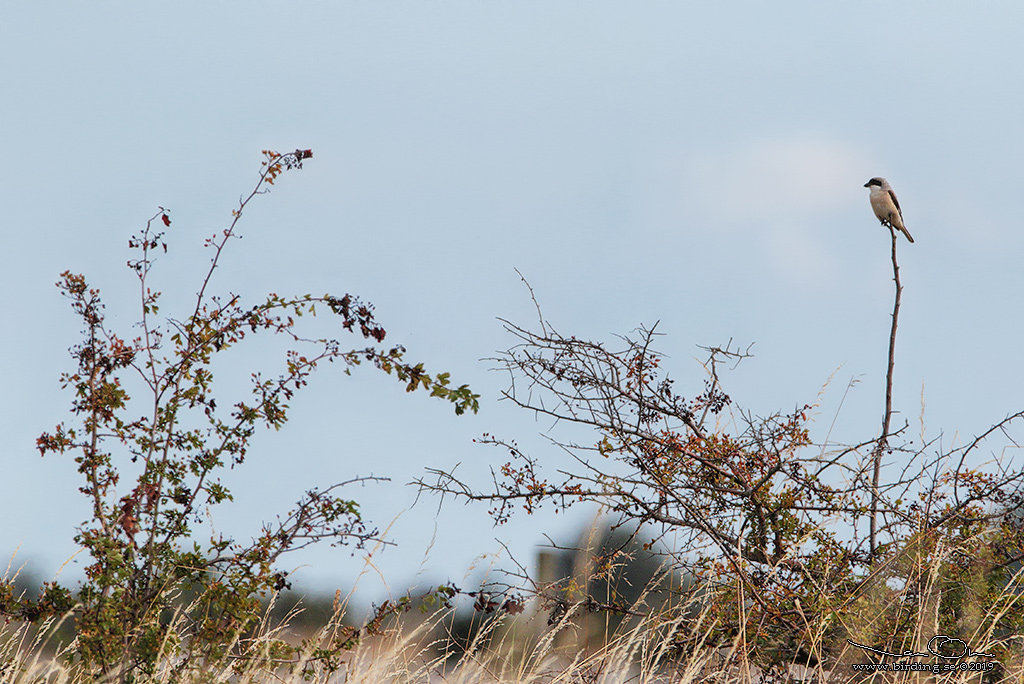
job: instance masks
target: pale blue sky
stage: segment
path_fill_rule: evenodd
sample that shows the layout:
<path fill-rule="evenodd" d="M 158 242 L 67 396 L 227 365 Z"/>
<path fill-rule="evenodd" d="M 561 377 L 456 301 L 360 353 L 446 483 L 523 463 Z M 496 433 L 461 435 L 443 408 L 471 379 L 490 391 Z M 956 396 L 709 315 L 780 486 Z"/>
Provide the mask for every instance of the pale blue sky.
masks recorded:
<path fill-rule="evenodd" d="M 564 333 L 603 339 L 658 320 L 680 392 L 702 388 L 697 345 L 754 344 L 754 355 L 726 379 L 738 403 L 762 414 L 812 401 L 837 367 L 834 384 L 823 394 L 814 436 L 823 439 L 850 379 L 860 380 L 846 399 L 833 439 L 859 442 L 878 433 L 892 292 L 887 235 L 870 213 L 864 181 L 885 175 L 898 192 L 915 245 L 900 245 L 904 285 L 895 404 L 918 433 L 923 396 L 927 435 L 971 436 L 1021 405 L 1022 216 L 1024 5 L 1012 2 L 782 3 L 438 2 L 10 3 L 0 10 L 0 179 L 5 390 L 0 397 L 0 555 L 14 550 L 49 575 L 73 552 L 73 528 L 89 513 L 70 459 L 39 458 L 33 440 L 65 417 L 69 398 L 56 384 L 80 328 L 52 285 L 63 269 L 83 272 L 106 293 L 112 323 L 127 328 L 136 312 L 126 241 L 160 205 L 172 209 L 171 252 L 153 272 L 169 313 L 188 300 L 206 258 L 200 241 L 225 224 L 238 196 L 252 186 L 262 149 L 313 148 L 315 157 L 249 211 L 214 286 L 245 294 L 351 292 L 373 301 L 390 336 L 430 369 L 448 371 L 483 395 L 480 415 L 456 418 L 448 407 L 365 370 L 348 379 L 328 369 L 299 401 L 285 431 L 260 435 L 245 467 L 226 476 L 239 501 L 212 516 L 217 530 L 243 537 L 310 487 L 364 474 L 391 476 L 394 484 L 352 491 L 372 519 L 400 545 L 373 559 L 388 587 L 402 591 L 423 567 L 419 581 L 460 580 L 478 554 L 500 550 L 500 538 L 528 565 L 544 530 L 564 540 L 588 515 L 541 516 L 493 529 L 483 506 L 446 505 L 434 524 L 437 501 L 424 500 L 407 512 L 416 492 L 402 485 L 429 468 L 458 464 L 482 486 L 498 454 L 470 441 L 485 431 L 517 439 L 541 459 L 557 457 L 537 434 L 552 427 L 495 400 L 504 380 L 480 359 L 511 343 L 495 317 L 530 323 L 534 310 L 514 268 L 529 278 L 549 319 Z M 298 582 L 328 589 L 348 586 L 363 564 L 345 551 L 322 549 L 295 558 Z M 380 596 L 379 578 L 363 583 L 366 599 Z"/>

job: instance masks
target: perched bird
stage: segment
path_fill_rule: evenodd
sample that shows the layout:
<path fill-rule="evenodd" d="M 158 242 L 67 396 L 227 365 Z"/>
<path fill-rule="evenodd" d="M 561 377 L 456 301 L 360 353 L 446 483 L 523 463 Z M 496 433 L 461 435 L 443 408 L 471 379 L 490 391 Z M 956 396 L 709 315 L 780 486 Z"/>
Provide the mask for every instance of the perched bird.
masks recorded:
<path fill-rule="evenodd" d="M 900 205 L 894 192 L 885 178 L 876 177 L 869 180 L 863 187 L 870 188 L 870 202 L 875 215 L 883 225 L 891 226 L 901 231 L 911 243 L 915 242 L 904 224 Z"/>

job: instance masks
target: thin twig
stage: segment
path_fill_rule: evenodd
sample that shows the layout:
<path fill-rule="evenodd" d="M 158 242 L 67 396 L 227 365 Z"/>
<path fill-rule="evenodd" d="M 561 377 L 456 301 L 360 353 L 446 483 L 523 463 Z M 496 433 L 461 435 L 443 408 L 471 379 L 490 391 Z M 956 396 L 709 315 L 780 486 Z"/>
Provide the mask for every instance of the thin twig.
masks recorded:
<path fill-rule="evenodd" d="M 882 421 L 882 430 L 874 453 L 872 483 L 872 500 L 870 526 L 870 553 L 873 558 L 877 548 L 877 524 L 879 497 L 878 491 L 882 456 L 887 447 L 892 413 L 892 397 L 895 345 L 901 299 L 902 287 L 899 276 L 899 269 L 897 259 L 897 234 L 893 226 L 889 225 L 892 241 L 892 247 L 891 254 L 895 286 L 895 295 L 889 344 L 886 384 L 885 410 Z"/>

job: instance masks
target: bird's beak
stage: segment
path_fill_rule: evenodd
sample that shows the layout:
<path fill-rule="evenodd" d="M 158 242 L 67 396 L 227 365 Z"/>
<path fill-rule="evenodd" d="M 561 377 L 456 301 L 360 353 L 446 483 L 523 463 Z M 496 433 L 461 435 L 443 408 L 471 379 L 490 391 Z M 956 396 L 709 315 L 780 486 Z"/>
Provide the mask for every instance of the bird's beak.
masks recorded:
<path fill-rule="evenodd" d="M 869 182 L 865 183 L 863 187 L 867 188 L 868 187 L 869 187 L 871 183 L 870 184 L 870 180 Z"/>

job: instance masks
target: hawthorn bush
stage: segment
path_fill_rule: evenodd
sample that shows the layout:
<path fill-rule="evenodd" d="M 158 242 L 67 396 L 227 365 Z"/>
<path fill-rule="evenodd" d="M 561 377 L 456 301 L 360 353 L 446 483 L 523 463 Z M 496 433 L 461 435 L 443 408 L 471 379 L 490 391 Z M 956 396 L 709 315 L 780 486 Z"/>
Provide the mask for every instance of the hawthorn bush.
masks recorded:
<path fill-rule="evenodd" d="M 213 294 L 213 275 L 252 199 L 267 192 L 283 172 L 300 168 L 313 152 L 298 150 L 285 154 L 267 151 L 254 189 L 240 200 L 227 227 L 205 241 L 212 257 L 191 309 L 178 318 L 161 317 L 160 294 L 151 284 L 154 255 L 166 251 L 170 216 L 162 207 L 128 243 L 135 255 L 127 264 L 136 275 L 141 299 L 139 321 L 129 334 L 114 332 L 107 323 L 100 294 L 83 276 L 65 271 L 57 284 L 84 326 L 83 340 L 70 351 L 78 367 L 60 376 L 63 387 L 73 390 L 71 417 L 37 439 L 41 455 L 72 455 L 82 479 L 80 490 L 91 502 L 92 514 L 78 529 L 75 540 L 91 557 L 83 584 L 75 590 L 47 582 L 36 599 L 23 599 L 9 583 L 0 583 L 0 613 L 9 619 L 33 621 L 67 613 L 73 616 L 76 639 L 67 654 L 84 672 L 129 681 L 171 661 L 180 675 L 250 658 L 282 658 L 293 652 L 283 643 L 251 653 L 244 636 L 260 618 L 259 598 L 288 587 L 288 576 L 276 566 L 281 554 L 321 541 L 360 547 L 378 535 L 361 516 L 357 502 L 340 496 L 345 485 L 374 478 L 351 477 L 348 481 L 308 490 L 291 511 L 264 526 L 260 535 L 246 544 L 221 535 L 203 542 L 193 533 L 206 508 L 231 501 L 232 495 L 217 477 L 220 470 L 241 466 L 259 427 L 280 429 L 288 419 L 290 400 L 325 362 L 353 367 L 364 363 L 399 379 L 408 391 L 422 390 L 453 405 L 456 414 L 478 410 L 478 397 L 465 385 L 453 386 L 447 373 L 433 374 L 405 360 L 405 348 L 382 346 L 387 334 L 369 304 L 352 295 L 269 296 L 257 302 L 245 302 L 236 294 Z M 251 394 L 231 399 L 215 392 L 213 360 L 260 336 L 284 337 L 292 348 L 273 378 L 253 371 Z M 305 316 L 330 315 L 340 333 L 365 339 L 365 346 L 346 347 L 337 339 L 304 337 L 301 324 Z M 317 651 L 323 660 L 352 645 L 348 637 Z"/>
<path fill-rule="evenodd" d="M 654 328 L 642 328 L 609 344 L 562 333 L 538 312 L 538 322 L 530 327 L 504 322 L 515 343 L 494 359 L 510 378 L 503 398 L 563 428 L 548 435 L 557 448 L 543 457 L 524 452 L 514 440 L 486 434 L 481 441 L 499 448 L 491 482 L 482 488 L 444 471 L 432 470 L 418 482 L 423 490 L 487 504 L 497 525 L 516 513 L 533 514 L 545 507 L 563 509 L 583 502 L 596 503 L 614 516 L 616 525 L 671 540 L 671 562 L 696 581 L 696 597 L 707 606 L 700 631 L 675 637 L 682 649 L 698 644 L 728 648 L 739 659 L 771 672 L 792 664 L 837 666 L 853 642 L 876 649 L 852 651 L 862 662 L 884 653 L 924 652 L 936 634 L 961 639 L 973 649 L 1012 663 L 1021 656 L 1015 635 L 1024 633 L 1024 610 L 1016 572 L 1024 555 L 1020 466 L 1002 456 L 994 438 L 1005 435 L 1008 447 L 1020 443 L 1012 434 L 1024 412 L 1010 414 L 978 438 L 952 450 L 940 449 L 937 441 L 916 445 L 906 435 L 908 425 L 892 427 L 892 386 L 901 286 L 893 231 L 892 258 L 896 295 L 892 318 L 882 430 L 857 444 L 837 445 L 812 435 L 811 404 L 759 418 L 742 408 L 725 389 L 721 369 L 748 356 L 731 348 L 708 348 L 706 385 L 680 390 L 671 377 Z M 568 595 L 575 579 L 558 587 L 532 586 L 549 605 L 558 605 L 558 590 Z M 983 464 L 980 451 L 991 443 L 994 457 Z M 593 605 L 593 597 L 583 597 L 581 611 Z"/>

